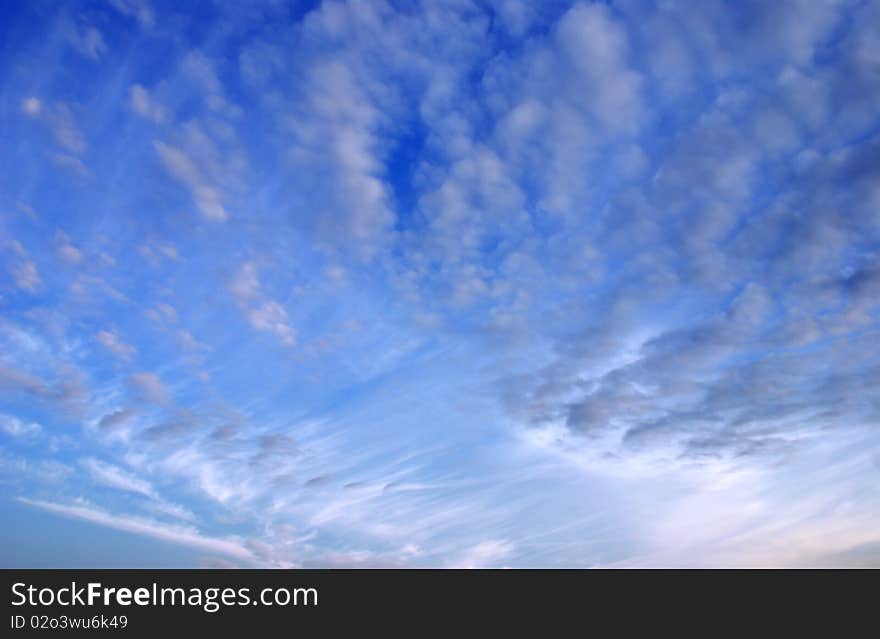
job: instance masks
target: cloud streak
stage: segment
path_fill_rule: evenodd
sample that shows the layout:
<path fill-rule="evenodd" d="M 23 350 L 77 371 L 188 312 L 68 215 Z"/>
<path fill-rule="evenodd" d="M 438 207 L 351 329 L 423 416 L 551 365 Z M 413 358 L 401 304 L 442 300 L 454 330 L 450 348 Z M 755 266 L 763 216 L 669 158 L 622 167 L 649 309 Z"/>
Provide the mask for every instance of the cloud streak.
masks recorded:
<path fill-rule="evenodd" d="M 143 518 L 115 515 L 87 505 L 68 505 L 45 501 L 20 498 L 21 503 L 64 517 L 81 520 L 97 525 L 153 538 L 165 542 L 194 548 L 200 551 L 214 553 L 246 561 L 253 561 L 254 555 L 236 539 L 221 539 L 202 535 L 194 528 L 175 526 Z"/>

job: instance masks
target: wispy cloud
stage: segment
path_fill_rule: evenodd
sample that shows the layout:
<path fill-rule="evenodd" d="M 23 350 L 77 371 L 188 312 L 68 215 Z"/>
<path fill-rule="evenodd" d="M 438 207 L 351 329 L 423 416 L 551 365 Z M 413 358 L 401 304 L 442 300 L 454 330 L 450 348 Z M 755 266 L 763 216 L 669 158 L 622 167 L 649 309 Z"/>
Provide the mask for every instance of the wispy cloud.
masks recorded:
<path fill-rule="evenodd" d="M 203 535 L 195 528 L 170 525 L 166 523 L 143 518 L 112 514 L 89 505 L 77 504 L 68 505 L 46 501 L 23 498 L 19 498 L 20 502 L 60 516 L 86 521 L 101 526 L 145 536 L 169 543 L 190 547 L 202 551 L 216 553 L 246 561 L 252 561 L 256 558 L 243 544 L 240 540 L 233 538 L 217 538 Z"/>
<path fill-rule="evenodd" d="M 0 431 L 11 437 L 22 438 L 27 438 L 32 437 L 38 434 L 42 431 L 42 427 L 37 422 L 27 422 L 10 415 L 0 414 Z"/>
<path fill-rule="evenodd" d="M 95 338 L 98 343 L 119 358 L 126 359 L 132 356 L 136 350 L 133 346 L 125 342 L 114 332 L 105 330 L 97 333 Z"/>
<path fill-rule="evenodd" d="M 207 180 L 193 160 L 180 149 L 160 141 L 155 141 L 154 147 L 170 174 L 190 189 L 193 199 L 204 217 L 210 220 L 221 222 L 227 219 L 227 213 L 223 206 L 222 197 L 218 189 Z"/>
<path fill-rule="evenodd" d="M 130 378 L 131 384 L 144 400 L 158 404 L 165 404 L 169 402 L 170 398 L 170 392 L 159 376 L 151 372 L 141 371 L 132 374 Z"/>
<path fill-rule="evenodd" d="M 150 94 L 146 88 L 139 84 L 133 84 L 130 89 L 130 104 L 133 111 L 143 118 L 159 123 L 164 122 L 168 117 L 165 107 L 152 96 Z"/>
<path fill-rule="evenodd" d="M 286 310 L 278 301 L 265 297 L 262 293 L 256 264 L 249 262 L 240 266 L 229 285 L 229 290 L 237 304 L 243 309 L 252 327 L 257 330 L 274 333 L 282 344 L 289 346 L 295 345 L 296 339 L 296 332 L 291 324 Z"/>
<path fill-rule="evenodd" d="M 41 281 L 37 267 L 33 261 L 27 260 L 19 263 L 12 268 L 12 273 L 15 283 L 18 287 L 32 292 L 36 291 Z"/>
<path fill-rule="evenodd" d="M 135 476 L 120 468 L 93 458 L 87 458 L 83 463 L 93 479 L 99 483 L 121 490 L 137 493 L 152 498 L 157 498 L 156 492 L 149 482 Z"/>

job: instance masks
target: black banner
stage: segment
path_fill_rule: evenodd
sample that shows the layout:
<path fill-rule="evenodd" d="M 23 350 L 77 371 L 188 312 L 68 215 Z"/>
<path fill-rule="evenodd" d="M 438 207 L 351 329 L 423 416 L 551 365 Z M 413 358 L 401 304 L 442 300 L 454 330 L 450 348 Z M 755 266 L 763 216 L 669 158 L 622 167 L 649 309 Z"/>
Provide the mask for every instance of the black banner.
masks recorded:
<path fill-rule="evenodd" d="M 574 633 L 606 635 L 620 632 L 686 628 L 754 632 L 773 626 L 785 631 L 803 625 L 840 636 L 843 626 L 859 624 L 876 632 L 876 571 L 739 571 L 427 570 L 4 570 L 5 636 L 58 636 L 62 633 L 123 633 L 130 636 L 229 634 L 297 634 L 304 631 L 326 634 L 394 632 L 418 635 L 437 632 L 473 634 L 476 622 L 495 631 L 527 631 L 542 636 Z"/>

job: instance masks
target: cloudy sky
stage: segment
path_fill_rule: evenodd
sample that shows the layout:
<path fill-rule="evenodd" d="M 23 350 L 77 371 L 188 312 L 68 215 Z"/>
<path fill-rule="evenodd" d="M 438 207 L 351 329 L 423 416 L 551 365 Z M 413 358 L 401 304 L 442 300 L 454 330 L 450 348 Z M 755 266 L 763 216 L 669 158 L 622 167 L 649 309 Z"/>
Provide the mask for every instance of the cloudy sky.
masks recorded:
<path fill-rule="evenodd" d="M 868 0 L 531 2 L 514 0 L 264 2 L 22 1 L 4 2 L 0 24 L 0 560 L 3 566 L 725 566 L 880 565 L 880 3 Z"/>

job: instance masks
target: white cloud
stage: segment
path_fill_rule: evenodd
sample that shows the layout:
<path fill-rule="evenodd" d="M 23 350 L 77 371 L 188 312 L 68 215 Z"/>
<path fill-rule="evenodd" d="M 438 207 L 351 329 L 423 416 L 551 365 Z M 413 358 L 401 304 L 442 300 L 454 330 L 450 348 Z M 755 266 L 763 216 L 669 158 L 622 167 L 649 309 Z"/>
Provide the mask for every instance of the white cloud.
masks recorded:
<path fill-rule="evenodd" d="M 101 429 L 108 430 L 122 429 L 128 422 L 132 420 L 135 415 L 134 411 L 130 409 L 123 409 L 119 408 L 111 411 L 105 414 L 96 422 Z"/>
<path fill-rule="evenodd" d="M 210 94 L 219 95 L 222 91 L 222 86 L 212 63 L 201 51 L 190 51 L 183 59 L 181 63 L 181 68 L 183 72 L 198 83 L 203 90 Z"/>
<path fill-rule="evenodd" d="M 229 284 L 229 290 L 238 305 L 245 312 L 251 326 L 257 330 L 275 334 L 281 343 L 286 346 L 293 346 L 296 342 L 296 331 L 291 323 L 286 310 L 280 303 L 262 294 L 257 267 L 253 262 L 248 262 L 241 265 Z"/>
<path fill-rule="evenodd" d="M 65 29 L 65 35 L 68 43 L 78 52 L 85 57 L 96 60 L 107 50 L 107 46 L 102 34 L 97 27 L 89 25 L 78 25 L 68 24 Z"/>
<path fill-rule="evenodd" d="M 165 261 L 176 261 L 180 259 L 180 255 L 174 244 L 166 242 L 162 243 L 148 242 L 138 247 L 138 252 L 154 267 L 158 266 Z"/>
<path fill-rule="evenodd" d="M 0 449 L 0 478 L 6 480 L 13 477 L 18 480 L 25 478 L 35 484 L 49 484 L 56 488 L 58 484 L 69 479 L 73 472 L 73 468 L 54 460 L 28 458 L 12 455 Z"/>
<path fill-rule="evenodd" d="M 210 184 L 190 157 L 180 149 L 160 141 L 155 141 L 153 146 L 171 175 L 189 188 L 199 210 L 206 219 L 221 222 L 227 219 L 228 215 L 223 205 L 222 197 L 219 190 Z"/>
<path fill-rule="evenodd" d="M 30 117 L 35 117 L 39 115 L 42 107 L 41 101 L 37 98 L 32 96 L 23 100 L 21 107 L 23 112 Z"/>
<path fill-rule="evenodd" d="M 158 499 L 148 503 L 147 508 L 159 514 L 168 516 L 185 521 L 192 522 L 196 522 L 196 517 L 194 513 L 181 505 L 169 502 L 162 499 Z"/>
<path fill-rule="evenodd" d="M 130 90 L 130 105 L 133 111 L 143 118 L 157 123 L 161 123 L 165 121 L 167 117 L 167 111 L 163 105 L 150 95 L 149 91 L 140 84 L 133 84 Z"/>
<path fill-rule="evenodd" d="M 27 438 L 38 434 L 42 431 L 42 427 L 37 422 L 27 422 L 10 415 L 0 414 L 0 430 L 10 436 L 17 437 Z"/>
<path fill-rule="evenodd" d="M 37 219 L 37 213 L 31 205 L 26 202 L 22 201 L 16 201 L 16 208 L 25 215 L 32 219 Z"/>
<path fill-rule="evenodd" d="M 90 177 L 91 173 L 87 165 L 79 158 L 73 155 L 65 153 L 53 153 L 49 155 L 51 160 L 56 166 L 65 170 L 70 171 L 79 177 L 85 179 Z"/>
<path fill-rule="evenodd" d="M 112 286 L 104 278 L 83 273 L 79 273 L 76 278 L 70 285 L 69 290 L 78 301 L 84 303 L 95 300 L 102 297 L 120 303 L 125 303 L 129 301 L 127 297 L 120 291 Z"/>
<path fill-rule="evenodd" d="M 102 346 L 121 359 L 129 359 L 136 351 L 135 347 L 123 341 L 115 331 L 99 331 L 95 338 Z"/>
<path fill-rule="evenodd" d="M 118 11 L 123 14 L 134 17 L 143 27 L 148 29 L 154 27 L 155 16 L 152 7 L 144 0 L 110 0 L 110 4 Z"/>
<path fill-rule="evenodd" d="M 527 0 L 496 0 L 494 7 L 502 23 L 512 36 L 521 37 L 525 34 L 533 21 L 537 10 L 537 5 Z"/>
<path fill-rule="evenodd" d="M 512 555 L 514 548 L 510 542 L 502 540 L 488 540 L 479 543 L 468 549 L 464 552 L 454 564 L 455 567 L 464 568 L 483 568 L 493 566 L 497 566 L 498 562 L 502 561 Z"/>
<path fill-rule="evenodd" d="M 86 150 L 87 144 L 84 136 L 76 122 L 72 109 L 67 103 L 59 102 L 46 111 L 46 119 L 53 133 L 57 144 L 70 154 L 79 155 Z"/>
<path fill-rule="evenodd" d="M 154 308 L 147 311 L 147 316 L 154 321 L 161 323 L 175 324 L 178 320 L 178 315 L 176 309 L 171 305 L 165 302 L 158 302 Z"/>
<path fill-rule="evenodd" d="M 258 276 L 258 270 L 256 264 L 252 262 L 248 262 L 241 265 L 235 274 L 229 285 L 229 289 L 233 296 L 239 304 L 245 304 L 249 302 L 260 295 L 260 284 Z"/>
<path fill-rule="evenodd" d="M 83 256 L 81 251 L 71 244 L 67 243 L 59 247 L 59 256 L 65 261 L 71 264 L 75 264 L 81 261 Z"/>
<path fill-rule="evenodd" d="M 286 310 L 277 302 L 273 300 L 263 302 L 260 306 L 248 310 L 248 317 L 251 324 L 255 329 L 274 333 L 284 345 L 289 346 L 296 343 L 296 332 L 290 324 Z"/>
<path fill-rule="evenodd" d="M 145 536 L 167 542 L 209 552 L 214 552 L 247 561 L 254 561 L 254 555 L 238 538 L 232 537 L 221 538 L 203 535 L 196 528 L 171 525 L 167 523 L 133 516 L 112 514 L 89 505 L 78 504 L 68 505 L 53 502 L 23 498 L 17 498 L 20 502 L 58 515 L 90 522 L 101 526 Z"/>
<path fill-rule="evenodd" d="M 832 556 L 863 546 L 874 545 L 874 550 L 865 552 L 876 563 L 879 542 L 877 500 L 864 495 L 859 483 L 875 476 L 864 441 L 825 442 L 786 465 L 784 474 L 797 479 L 789 486 L 776 468 L 720 468 L 710 465 L 676 470 L 661 481 L 671 487 L 678 482 L 680 494 L 663 496 L 664 510 L 644 519 L 641 532 L 645 552 L 609 566 L 742 567 L 807 567 L 821 565 L 839 565 Z"/>
<path fill-rule="evenodd" d="M 579 75 L 573 88 L 580 93 L 577 98 L 599 119 L 603 126 L 618 129 L 633 129 L 639 117 L 640 103 L 639 93 L 640 83 L 639 75 L 629 68 L 626 58 L 628 50 L 627 34 L 615 20 L 606 6 L 599 4 L 579 4 L 569 10 L 559 23 L 556 34 L 560 47 L 568 62 Z"/>
<path fill-rule="evenodd" d="M 310 223 L 328 247 L 340 248 L 369 260 L 387 243 L 389 230 L 394 221 L 394 213 L 390 206 L 388 186 L 382 178 L 384 168 L 378 153 L 381 140 L 378 134 L 382 113 L 366 91 L 356 71 L 343 61 L 330 59 L 317 61 L 305 85 L 306 94 L 296 116 L 286 120 L 296 139 L 290 155 L 301 175 L 307 177 L 315 197 L 302 205 L 314 212 Z"/>
<path fill-rule="evenodd" d="M 156 374 L 149 372 L 136 372 L 131 377 L 131 383 L 140 393 L 143 398 L 148 401 L 159 404 L 163 404 L 168 403 L 170 396 L 169 391 L 161 380 Z"/>
<path fill-rule="evenodd" d="M 28 260 L 18 264 L 12 268 L 12 273 L 14 281 L 19 288 L 33 292 L 39 287 L 41 280 L 36 265 L 33 261 Z"/>
<path fill-rule="evenodd" d="M 56 234 L 56 241 L 58 248 L 58 253 L 62 260 L 63 260 L 69 264 L 76 264 L 83 260 L 83 252 L 73 244 L 65 233 L 60 232 Z"/>
<path fill-rule="evenodd" d="M 121 490 L 136 493 L 154 499 L 158 499 L 158 495 L 150 483 L 116 466 L 102 462 L 93 458 L 85 459 L 83 463 L 93 480 L 104 485 Z"/>

